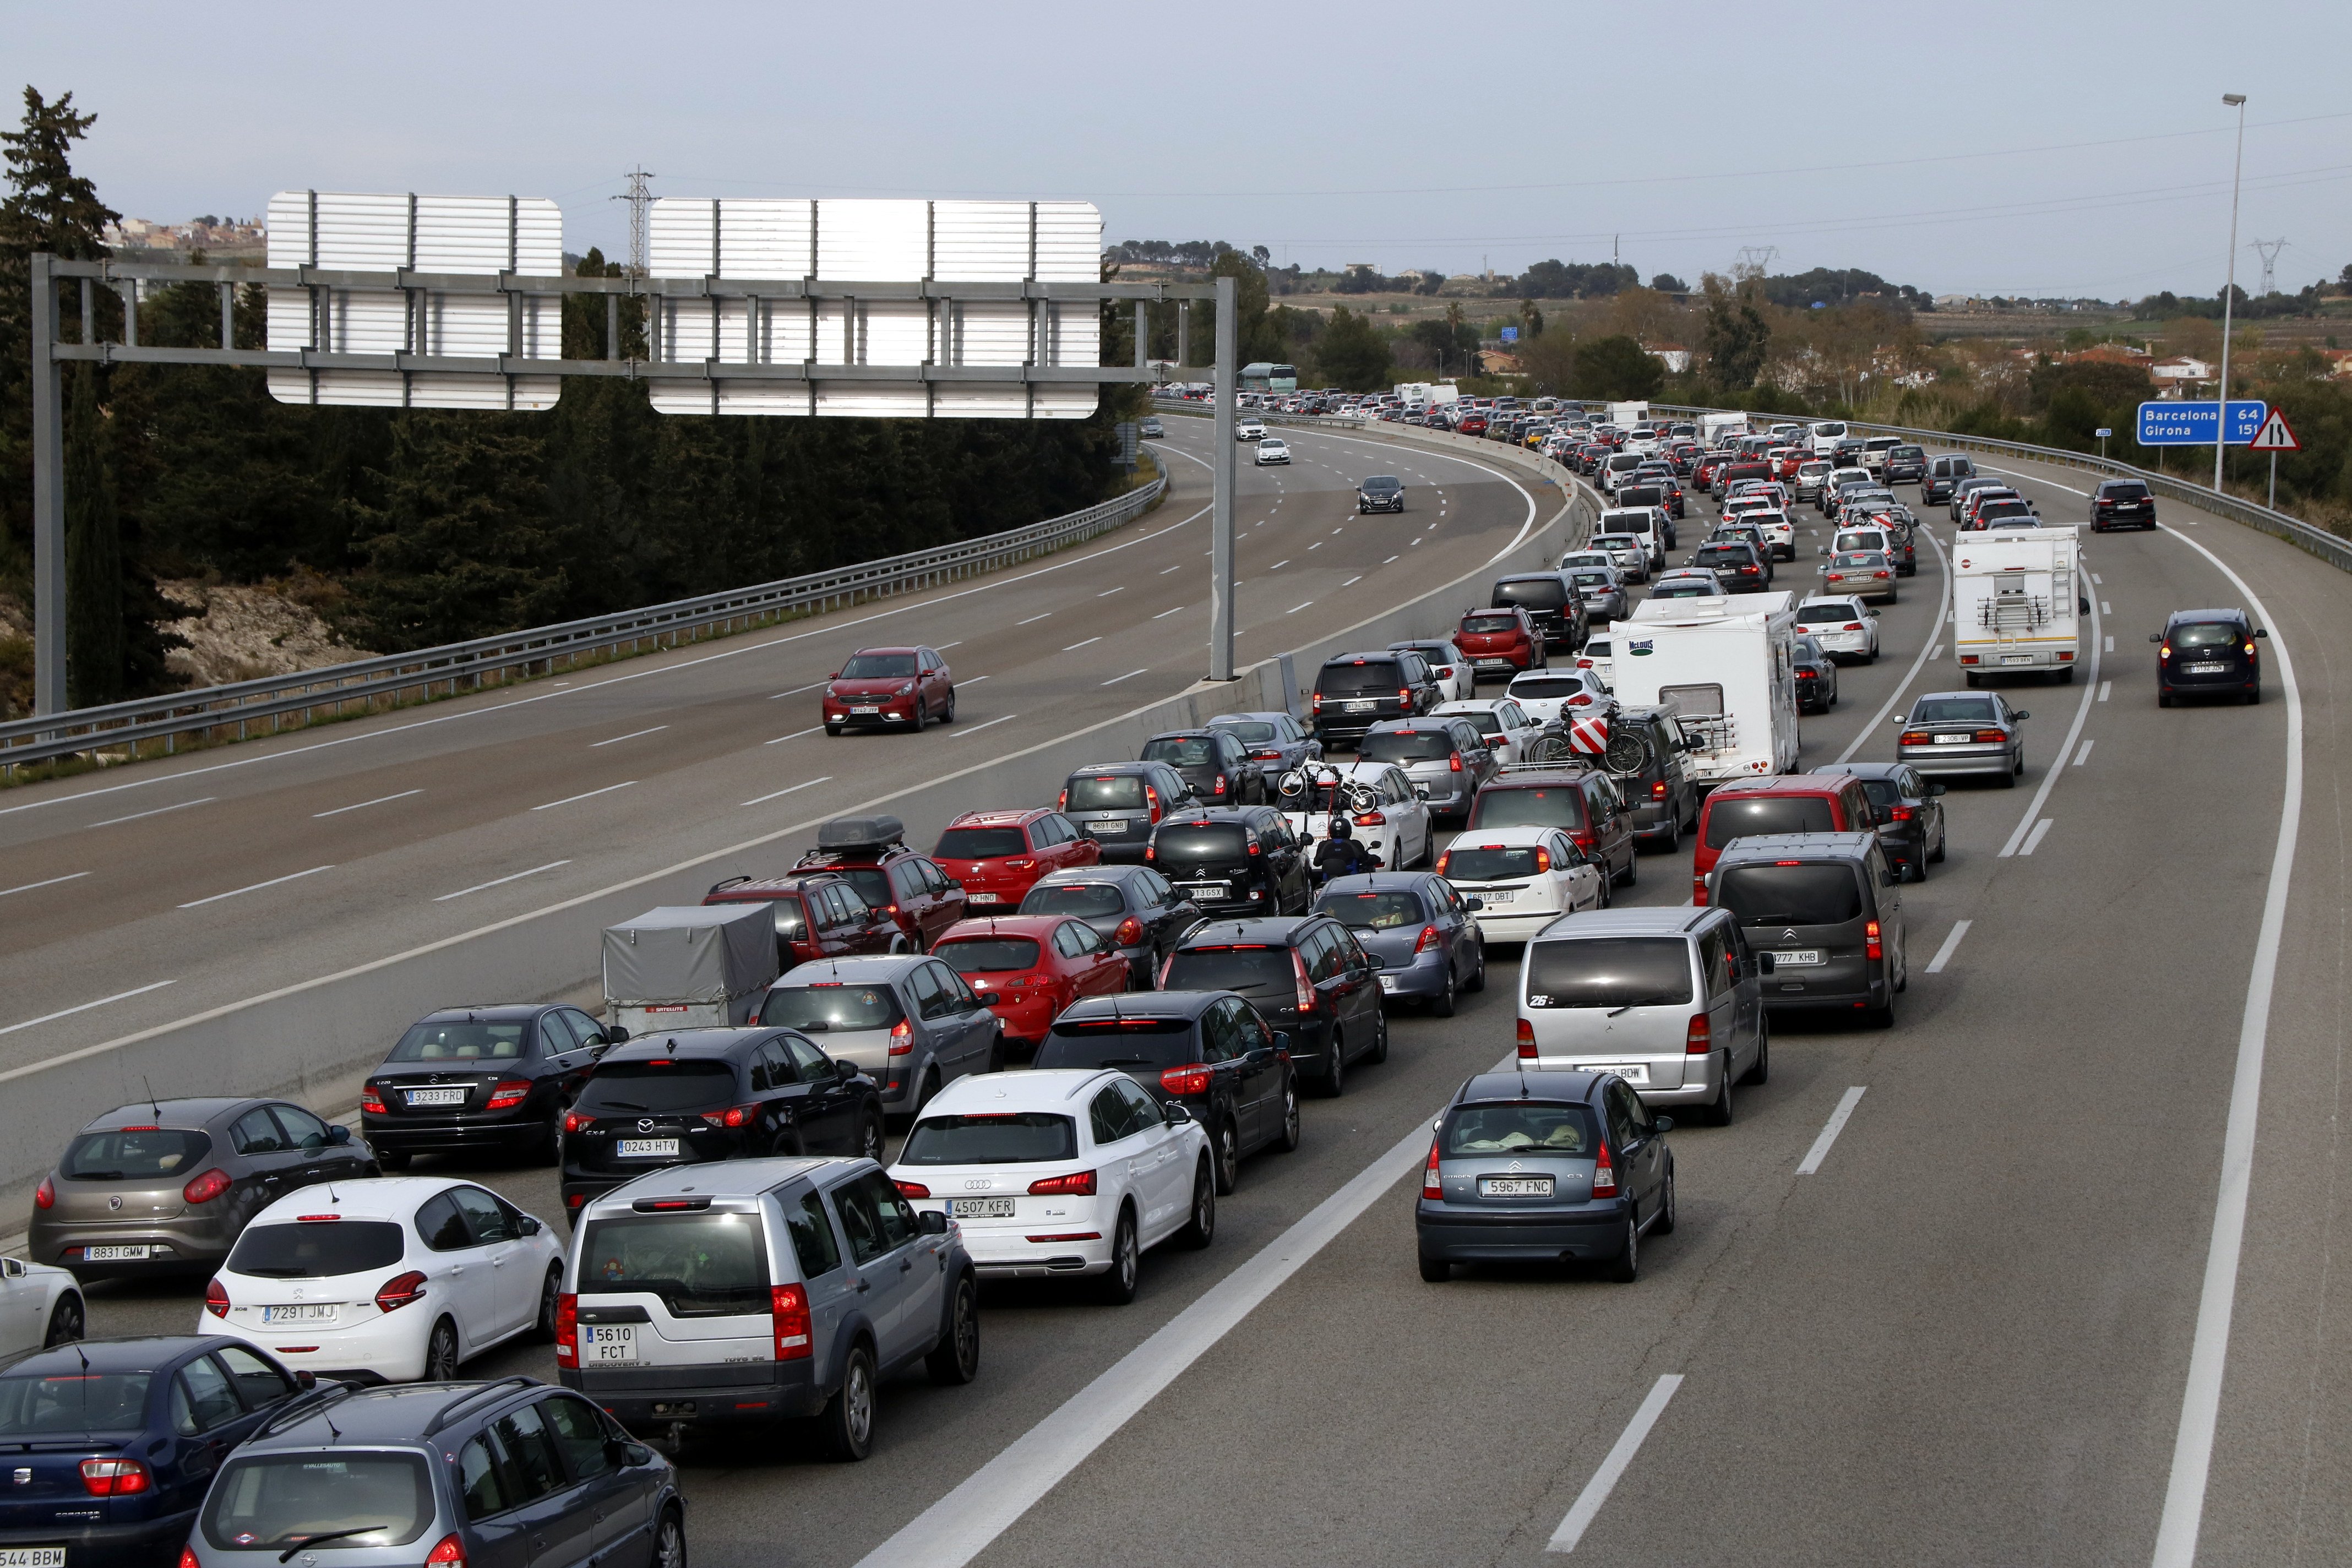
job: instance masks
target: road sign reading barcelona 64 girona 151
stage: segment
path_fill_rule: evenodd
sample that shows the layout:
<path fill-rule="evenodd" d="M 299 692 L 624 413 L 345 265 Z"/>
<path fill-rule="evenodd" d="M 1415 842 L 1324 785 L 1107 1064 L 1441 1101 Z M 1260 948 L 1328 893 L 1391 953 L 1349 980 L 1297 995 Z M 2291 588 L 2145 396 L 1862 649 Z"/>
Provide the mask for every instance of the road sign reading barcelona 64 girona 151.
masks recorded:
<path fill-rule="evenodd" d="M 2143 447 L 2214 445 L 2216 440 L 2217 405 L 2213 401 L 2145 401 L 2138 405 L 2137 441 Z M 2228 402 L 2228 444 L 2243 446 L 2251 443 L 2264 423 L 2268 409 L 2263 400 L 2232 399 Z"/>

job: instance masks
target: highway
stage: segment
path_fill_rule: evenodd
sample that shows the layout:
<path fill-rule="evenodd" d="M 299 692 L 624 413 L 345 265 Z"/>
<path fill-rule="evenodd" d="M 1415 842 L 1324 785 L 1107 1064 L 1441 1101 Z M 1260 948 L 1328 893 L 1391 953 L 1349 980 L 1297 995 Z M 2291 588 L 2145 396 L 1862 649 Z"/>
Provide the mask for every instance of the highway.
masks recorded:
<path fill-rule="evenodd" d="M 2160 532 L 2085 537 L 2098 658 L 2078 684 L 2012 690 L 2032 715 L 2021 787 L 1953 786 L 1948 861 L 1904 895 L 1914 970 L 1893 1031 L 1779 1020 L 1769 1083 L 1741 1090 L 1736 1124 L 1673 1131 L 1682 1220 L 1630 1287 L 1537 1268 L 1418 1279 L 1410 1213 L 1430 1118 L 1461 1079 L 1509 1050 L 1513 1004 L 1505 969 L 1451 1021 L 1400 1014 L 1390 1059 L 1307 1109 L 1304 1148 L 1248 1162 L 1210 1250 L 1147 1257 L 1139 1300 L 1116 1310 L 1038 1286 L 987 1290 L 981 1379 L 953 1391 L 907 1379 L 885 1389 L 875 1457 L 855 1468 L 811 1460 L 789 1440 L 687 1451 L 693 1550 L 709 1564 L 1533 1563 L 1572 1553 L 1601 1563 L 2321 1563 L 2352 1560 L 2352 1318 L 2333 1265 L 2347 1182 L 2342 990 L 2351 941 L 2340 693 L 2352 580 L 2280 542 L 2168 501 Z M 882 622 L 759 636 L 615 668 L 575 697 L 528 688 L 448 721 L 319 750 L 318 738 L 183 762 L 169 783 L 106 794 L 78 779 L 0 818 L 13 884 L 88 869 L 89 880 L 5 898 L 8 1020 L 165 976 L 167 991 L 0 1037 L 16 1062 L 447 926 L 507 915 L 758 814 L 827 815 L 999 719 L 1005 747 L 1139 698 L 1087 680 L 1175 691 L 1200 661 L 1199 481 L 1150 519 L 1019 585 L 881 605 Z M 1374 470 L 1360 444 L 1302 434 L 1290 473 L 1243 473 L 1244 659 L 1287 646 L 1352 574 L 1394 603 L 1433 544 L 1459 564 L 1511 539 L 1529 510 L 1511 485 L 1419 451 L 1394 458 L 1416 500 L 1402 521 L 1342 516 L 1341 477 Z M 973 689 L 955 730 L 923 737 L 765 742 L 813 722 L 804 698 L 769 700 L 895 623 L 942 642 Z M 1894 715 L 1916 693 L 1954 688 L 1937 547 L 1883 617 L 1884 657 L 1843 671 L 1838 709 L 1803 721 L 1805 765 L 1893 756 Z M 2157 710 L 2147 636 L 2171 608 L 2242 602 L 2274 633 L 2263 706 Z M 183 1329 L 200 1313 L 192 1290 L 94 1289 L 93 1333 Z M 1688 897 L 1688 855 L 1644 857 L 1633 902 L 1675 904 Z M 2032 468 L 2023 487 L 2053 521 L 2082 514 L 2081 475 Z M 183 919 L 177 903 L 328 861 L 318 874 Z M 543 1216 L 557 1209 L 550 1171 L 481 1173 Z M 456 902 L 431 900 L 470 883 L 559 858 L 573 863 Z M 499 1351 L 471 1370 L 553 1375 L 550 1352 Z M 427 793 L 332 818 L 310 814 L 412 787 Z M 1807 509 L 1783 586 L 1811 573 Z M 93 821 L 177 803 L 205 805 L 101 829 Z M 1172 419 L 1171 447 L 1198 455 L 1206 433 Z M 531 806 L 628 780 L 629 787 L 534 815 Z M 769 806 L 733 803 L 829 773 Z"/>

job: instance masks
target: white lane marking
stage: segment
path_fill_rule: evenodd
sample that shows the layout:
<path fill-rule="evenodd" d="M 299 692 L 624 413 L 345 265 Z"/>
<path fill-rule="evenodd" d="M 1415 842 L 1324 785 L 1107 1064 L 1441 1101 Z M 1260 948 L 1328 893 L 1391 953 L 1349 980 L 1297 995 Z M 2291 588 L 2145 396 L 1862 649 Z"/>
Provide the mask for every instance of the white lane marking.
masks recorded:
<path fill-rule="evenodd" d="M 1361 574 L 1346 580 L 1341 585 L 1343 587 L 1353 585 L 1362 580 Z"/>
<path fill-rule="evenodd" d="M 2074 760 L 2074 766 L 2082 766 L 2086 763 L 2095 741 L 2094 737 L 2084 741 L 2081 749 Z"/>
<path fill-rule="evenodd" d="M 90 872 L 83 871 L 20 885 L 0 890 L 0 897 L 60 884 L 89 876 Z"/>
<path fill-rule="evenodd" d="M 1603 1505 L 1682 1383 L 1683 1374 L 1662 1374 L 1547 1543 L 1547 1552 L 1571 1553 Z"/>
<path fill-rule="evenodd" d="M 1291 563 L 1286 557 L 1285 560 L 1276 563 L 1274 566 L 1268 570 L 1278 570 Z"/>
<path fill-rule="evenodd" d="M 2241 576 L 2210 550 L 2166 525 L 2159 525 L 2215 565 L 2244 596 L 2255 616 L 2273 628 L 2273 649 L 2286 702 L 2284 788 L 2274 849 L 2242 1019 L 2210 1246 L 2174 1453 L 2153 1561 L 2154 1568 L 2190 1568 L 2194 1562 L 2225 1370 L 2251 1184 L 2268 1022 L 2299 828 L 2303 790 L 2304 712 L 2291 657 L 2266 607 Z"/>
<path fill-rule="evenodd" d="M 1309 544 L 1308 549 L 1311 551 L 1321 547 L 1324 541 L 1318 541 Z"/>
<path fill-rule="evenodd" d="M 2103 579 L 2099 574 L 2095 573 L 2091 574 L 2091 579 L 2095 585 L 2103 585 Z"/>
<path fill-rule="evenodd" d="M 1816 1174 L 1865 1091 L 1865 1086 L 1852 1086 L 1846 1089 L 1818 1135 L 1796 1168 L 1796 1175 Z"/>
<path fill-rule="evenodd" d="M 2110 653 L 2115 652 L 2114 637 L 2110 635 L 2104 636 L 2103 651 Z"/>
<path fill-rule="evenodd" d="M 991 675 L 981 675 L 961 678 L 956 684 L 962 685 L 977 684 L 992 679 Z"/>
<path fill-rule="evenodd" d="M 1015 622 L 1016 626 L 1024 626 L 1050 617 L 1053 612 L 1047 612 Z"/>
<path fill-rule="evenodd" d="M 433 901 L 447 901 L 536 875 L 571 864 L 572 860 L 564 859 L 550 863 L 479 884 L 448 894 L 436 897 Z"/>
<path fill-rule="evenodd" d="M 1150 618 L 1154 619 L 1164 618 L 1168 616 L 1179 613 L 1187 606 L 1179 605 L 1160 613 Z"/>
<path fill-rule="evenodd" d="M 1125 585 L 1123 584 L 1097 594 L 1096 597 L 1106 597 L 1125 591 Z"/>
<path fill-rule="evenodd" d="M 1096 636 L 1065 647 L 1062 651 L 1073 651 L 1103 640 L 1100 637 Z"/>
<path fill-rule="evenodd" d="M 1939 658 L 1942 645 L 1938 643 L 1932 647 L 1927 656 L 1928 659 L 1932 661 Z"/>
<path fill-rule="evenodd" d="M 184 910 L 190 909 L 299 879 L 333 868 L 333 865 L 322 865 L 295 873 L 180 904 L 178 908 Z"/>
<path fill-rule="evenodd" d="M 2103 703 L 2108 701 L 2113 684 L 2112 680 L 2101 682 L 2098 689 L 2097 700 Z"/>
<path fill-rule="evenodd" d="M 958 738 L 976 733 L 998 724 L 1009 721 L 1019 716 L 1015 714 L 1008 714 L 969 728 L 960 728 L 955 733 Z"/>
<path fill-rule="evenodd" d="M 2045 817 L 2037 822 L 2016 853 L 2019 858 L 2031 857 L 2052 827 L 2053 819 Z"/>
<path fill-rule="evenodd" d="M 769 794 L 740 803 L 743 806 L 756 805 L 830 781 L 832 775 L 822 775 Z"/>
<path fill-rule="evenodd" d="M 1846 748 L 1832 763 L 1832 766 L 1848 762 L 1869 742 L 1898 702 L 1908 687 L 1917 677 L 1932 651 L 1932 647 L 1923 649 L 1880 708 L 1864 724 Z M 1952 581 L 1945 549 L 1931 532 L 1929 542 L 1937 553 L 1941 581 L 1939 605 L 1950 602 Z"/>
<path fill-rule="evenodd" d="M 1204 1291 L 1193 1302 L 862 1559 L 856 1568 L 962 1568 L 1022 1516 L 1422 1162 L 1430 1145 L 1426 1121 L 1417 1119 L 1411 1131 L 1312 1210 Z"/>
<path fill-rule="evenodd" d="M 1958 920 L 1947 937 L 1925 969 L 1925 973 L 1932 974 L 1943 972 L 1972 924 L 1971 920 Z"/>
<path fill-rule="evenodd" d="M 670 727 L 665 724 L 649 727 L 646 729 L 592 743 L 591 749 L 596 749 L 665 731 Z"/>
<path fill-rule="evenodd" d="M 1285 614 L 1294 614 L 1312 605 L 1315 601 L 1307 601 L 1293 606 Z"/>
<path fill-rule="evenodd" d="M 1409 542 L 1409 547 L 1417 547 L 1423 541 L 1423 536 L 1416 536 Z"/>
<path fill-rule="evenodd" d="M 816 732 L 823 725 L 806 728 L 763 742 L 766 746 L 782 743 Z"/>
<path fill-rule="evenodd" d="M 2021 820 L 2000 851 L 1998 858 L 2010 858 L 2018 852 L 2018 846 L 2035 823 L 2063 771 L 2063 763 L 2081 737 L 2095 691 L 2086 684 L 2067 732 L 2053 752 L 2061 764 L 2048 769 Z M 2095 652 L 2091 662 L 2089 681 L 2098 682 L 2102 655 Z M 2094 613 L 2092 631 L 2094 636 L 2101 635 L 2100 615 Z"/>
<path fill-rule="evenodd" d="M 830 683 L 826 681 L 820 681 L 785 691 L 772 694 L 769 700 L 777 700 L 814 690 Z"/>
<path fill-rule="evenodd" d="M 1143 667 L 1101 682 L 1100 685 L 1106 687 L 1120 683 L 1133 677 L 1146 672 L 1149 667 Z"/>
<path fill-rule="evenodd" d="M 1180 564 L 1165 569 L 1158 574 L 1166 575 L 1182 569 L 1181 563 Z"/>
<path fill-rule="evenodd" d="M 64 1009 L 0 1028 L 0 1035 L 5 1035 L 87 1011 L 175 984 L 175 980 L 165 980 Z"/>
<path fill-rule="evenodd" d="M 423 794 L 423 788 L 417 788 L 313 814 L 313 819 L 320 819 Z"/>
<path fill-rule="evenodd" d="M 1395 563 L 1401 557 L 1396 554 L 1392 554 L 1389 557 L 1385 558 L 1383 564 Z"/>
<path fill-rule="evenodd" d="M 2101 615 L 2110 616 L 2113 613 L 2111 605 L 2102 599 L 2100 605 Z"/>
<path fill-rule="evenodd" d="M 934 651 L 944 651 L 961 645 L 961 638 L 958 640 L 936 645 Z"/>
<path fill-rule="evenodd" d="M 215 801 L 218 797 L 201 797 L 170 805 L 102 820 L 85 825 L 86 829 L 115 825 L 161 815 Z"/>
<path fill-rule="evenodd" d="M 639 781 L 626 781 L 622 783 L 531 807 L 532 811 L 543 811 L 632 786 Z"/>

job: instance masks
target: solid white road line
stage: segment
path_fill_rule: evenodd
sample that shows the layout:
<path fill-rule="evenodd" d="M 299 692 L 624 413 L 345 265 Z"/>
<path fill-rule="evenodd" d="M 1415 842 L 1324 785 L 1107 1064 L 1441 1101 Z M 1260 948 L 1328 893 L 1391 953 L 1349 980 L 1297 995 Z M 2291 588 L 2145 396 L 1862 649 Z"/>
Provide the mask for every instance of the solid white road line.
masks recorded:
<path fill-rule="evenodd" d="M 2037 822 L 2017 852 L 2019 858 L 2031 857 L 2052 827 L 2053 819 L 2045 817 Z"/>
<path fill-rule="evenodd" d="M 1846 763 L 1881 733 L 1880 727 L 1893 710 L 1912 681 L 1916 679 L 1937 644 L 1923 649 L 1878 710 L 1863 725 L 1848 746 L 1832 760 L 1832 766 Z M 1948 556 L 1940 542 L 1930 532 L 1927 536 L 1937 555 L 1941 580 L 1939 605 L 1950 602 L 1952 583 Z"/>
<path fill-rule="evenodd" d="M 2017 853 L 2020 843 L 2039 819 L 2051 794 L 2063 772 L 2063 760 L 2072 752 L 2086 721 L 2090 706 L 2099 689 L 2101 654 L 2094 652 L 2087 681 L 2068 731 L 2053 752 L 2060 763 L 2046 770 L 2043 777 L 2025 812 L 1996 858 L 2011 858 Z M 2095 637 L 2101 635 L 2100 615 L 2094 613 L 2092 631 Z"/>
<path fill-rule="evenodd" d="M 331 865 L 322 865 L 295 873 L 181 904 L 177 907 L 183 910 L 191 909 L 302 879 L 335 868 Z"/>
<path fill-rule="evenodd" d="M 2108 701 L 2112 688 L 2113 681 L 2102 681 L 2098 688 L 2097 700 L 2103 703 Z"/>
<path fill-rule="evenodd" d="M 1103 640 L 1101 637 L 1096 636 L 1065 647 L 1062 651 L 1073 651 Z"/>
<path fill-rule="evenodd" d="M 1015 622 L 1016 626 L 1024 626 L 1046 618 L 1050 618 L 1052 612 L 1047 612 Z"/>
<path fill-rule="evenodd" d="M 1096 597 L 1106 597 L 1125 591 L 1125 585 L 1123 584 L 1097 594 Z"/>
<path fill-rule="evenodd" d="M 595 749 L 665 731 L 670 727 L 665 724 L 654 726 L 626 734 L 592 743 L 591 749 Z"/>
<path fill-rule="evenodd" d="M 195 805 L 213 802 L 218 797 L 201 797 L 163 807 L 103 820 L 85 825 L 86 828 L 96 828 L 166 814 Z"/>
<path fill-rule="evenodd" d="M 1933 974 L 1942 973 L 1973 922 L 1969 920 L 1963 919 L 1956 921 L 1950 931 L 1925 969 L 1926 973 Z"/>
<path fill-rule="evenodd" d="M 862 1559 L 856 1568 L 961 1568 L 982 1552 L 1422 1162 L 1430 1144 L 1426 1121 L 1417 1119 L 1411 1131 L 1319 1205 L 1212 1286 L 1181 1312 Z"/>
<path fill-rule="evenodd" d="M 763 742 L 766 746 L 783 742 L 814 733 L 824 726 L 820 725 L 806 728 Z"/>
<path fill-rule="evenodd" d="M 1180 613 L 1185 606 L 1180 605 L 1159 613 L 1152 617 L 1154 619 L 1164 618 L 1169 616 Z"/>
<path fill-rule="evenodd" d="M 1101 682 L 1100 685 L 1106 687 L 1120 683 L 1133 677 L 1146 672 L 1149 667 L 1143 667 Z"/>
<path fill-rule="evenodd" d="M 152 984 L 0 1028 L 0 1035 L 5 1035 L 102 1006 L 111 1003 L 148 993 L 175 984 L 173 979 Z"/>
<path fill-rule="evenodd" d="M 506 884 L 571 864 L 572 860 L 562 859 L 479 884 L 448 894 L 436 897 L 433 901 L 447 901 L 491 888 Z"/>
<path fill-rule="evenodd" d="M 626 781 L 622 783 L 531 807 L 532 811 L 543 811 L 632 786 L 639 781 Z"/>
<path fill-rule="evenodd" d="M 0 898 L 21 892 L 56 885 L 89 876 L 89 872 L 84 871 L 0 889 Z"/>
<path fill-rule="evenodd" d="M 824 775 L 806 780 L 801 783 L 741 803 L 744 806 L 754 805 L 795 793 L 801 790 L 830 781 L 831 775 Z"/>
<path fill-rule="evenodd" d="M 2195 1559 L 2225 1371 L 2253 1163 L 2268 1022 L 2300 821 L 2303 789 L 2304 711 L 2291 657 L 2273 616 L 2243 579 L 2209 549 L 2164 524 L 2164 530 L 2205 557 L 2242 594 L 2260 623 L 2273 626 L 2272 647 L 2286 704 L 2284 799 L 2243 1010 L 2221 1156 L 2216 1207 L 2174 1454 L 2153 1560 L 2154 1568 L 2190 1568 Z"/>
<path fill-rule="evenodd" d="M 1798 1165 L 1795 1173 L 1801 1176 L 1817 1173 L 1826 1157 L 1865 1091 L 1865 1086 L 1853 1086 L 1846 1089 L 1818 1135 Z"/>
<path fill-rule="evenodd" d="M 957 737 L 968 736 L 981 731 L 998 724 L 1009 721 L 1019 716 L 1016 714 L 1007 714 L 968 728 L 960 728 L 954 732 Z"/>
<path fill-rule="evenodd" d="M 320 819 L 419 795 L 425 792 L 420 787 L 381 797 L 313 814 L 313 819 Z"/>
<path fill-rule="evenodd" d="M 1292 607 L 1285 614 L 1294 614 L 1312 605 L 1315 601 L 1307 601 Z"/>
<path fill-rule="evenodd" d="M 2085 764 L 2095 742 L 2095 739 L 2085 739 L 2080 751 L 2075 757 L 2074 765 L 2080 767 Z"/>
<path fill-rule="evenodd" d="M 1548 1552 L 1572 1552 L 1684 1380 L 1680 1373 L 1662 1374 L 1546 1545 Z"/>

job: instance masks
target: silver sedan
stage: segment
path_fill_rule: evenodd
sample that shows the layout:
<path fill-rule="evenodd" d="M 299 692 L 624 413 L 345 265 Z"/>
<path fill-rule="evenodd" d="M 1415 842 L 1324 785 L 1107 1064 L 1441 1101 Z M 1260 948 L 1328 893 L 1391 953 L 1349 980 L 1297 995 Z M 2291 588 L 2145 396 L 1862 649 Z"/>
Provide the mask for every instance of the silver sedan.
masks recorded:
<path fill-rule="evenodd" d="M 1622 576 L 1613 565 L 1580 565 L 1566 571 L 1576 591 L 1584 602 L 1590 620 L 1596 624 L 1622 619 L 1631 614 L 1630 597 Z"/>
<path fill-rule="evenodd" d="M 2031 714 L 2010 707 L 2000 693 L 1975 691 L 1932 694 L 1919 697 L 1907 715 L 1897 715 L 1894 721 L 1900 728 L 1898 759 L 1926 775 L 1997 774 L 2003 787 L 2011 787 L 2025 770 L 2021 724 Z"/>

